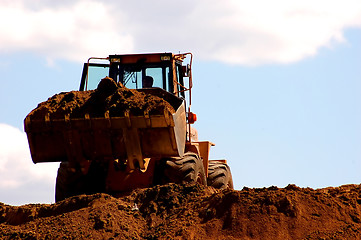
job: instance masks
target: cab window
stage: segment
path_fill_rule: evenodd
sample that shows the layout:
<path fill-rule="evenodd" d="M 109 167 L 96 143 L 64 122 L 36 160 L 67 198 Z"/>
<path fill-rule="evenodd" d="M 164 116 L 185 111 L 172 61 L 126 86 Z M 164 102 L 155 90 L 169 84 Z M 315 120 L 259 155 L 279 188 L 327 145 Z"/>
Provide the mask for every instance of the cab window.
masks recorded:
<path fill-rule="evenodd" d="M 117 82 L 121 82 L 125 87 L 132 89 L 145 88 L 144 82 L 143 80 L 150 77 L 153 80 L 151 85 L 148 85 L 148 87 L 159 87 L 171 92 L 173 91 L 172 83 L 172 74 L 169 66 L 164 66 L 160 67 L 156 66 L 147 66 L 139 67 L 132 65 L 111 66 L 103 64 L 92 64 L 88 66 L 87 72 L 87 76 L 83 76 L 84 80 L 84 90 L 91 90 L 96 89 L 101 79 L 108 76 L 112 78 Z"/>
<path fill-rule="evenodd" d="M 149 68 L 145 69 L 145 76 L 143 77 L 150 77 L 154 80 L 153 81 L 152 87 L 158 87 L 163 88 L 163 73 L 162 68 Z M 145 87 L 147 86 L 143 86 L 141 87 Z"/>
<path fill-rule="evenodd" d="M 171 78 L 170 71 L 170 67 L 150 67 L 139 69 L 135 69 L 131 67 L 123 67 L 123 69 L 119 71 L 119 76 L 116 77 L 116 82 L 121 81 L 125 87 L 135 89 L 140 88 L 144 88 L 157 87 L 162 88 L 168 91 L 170 91 L 169 83 L 170 84 L 169 78 Z"/>
<path fill-rule="evenodd" d="M 88 73 L 86 86 L 86 90 L 92 90 L 96 89 L 101 79 L 102 79 L 109 75 L 109 67 L 97 66 L 89 66 L 88 69 Z"/>

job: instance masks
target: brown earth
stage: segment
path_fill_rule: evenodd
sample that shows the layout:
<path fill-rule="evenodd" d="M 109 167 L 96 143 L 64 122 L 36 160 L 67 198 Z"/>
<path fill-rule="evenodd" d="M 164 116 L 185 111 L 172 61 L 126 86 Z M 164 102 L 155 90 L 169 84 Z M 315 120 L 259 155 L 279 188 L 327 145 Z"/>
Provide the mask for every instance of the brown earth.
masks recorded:
<path fill-rule="evenodd" d="M 361 239 L 361 185 L 348 185 L 315 190 L 308 188 L 300 188 L 294 185 L 290 185 L 285 188 L 272 187 L 259 189 L 245 188 L 241 191 L 225 190 L 221 191 L 198 185 L 188 186 L 173 184 L 144 189 L 136 190 L 129 195 L 117 199 L 106 194 L 84 195 L 73 197 L 54 204 L 30 204 L 22 206 L 11 206 L 0 203 L 0 233 L 1 239 L 150 239 Z"/>
<path fill-rule="evenodd" d="M 39 104 L 33 111 L 29 113 L 31 120 L 38 119 L 44 119 L 44 117 L 48 115 L 50 119 L 64 119 L 64 115 L 69 115 L 70 118 L 84 118 L 85 114 L 89 114 L 90 117 L 104 117 L 105 112 L 109 111 L 109 116 L 118 117 L 124 116 L 124 111 L 129 111 L 130 115 L 140 116 L 146 114 L 162 114 L 165 110 L 174 113 L 174 109 L 168 102 L 161 98 L 153 95 L 143 93 L 133 89 L 129 89 L 121 85 L 116 83 L 110 78 L 106 77 L 100 81 L 100 82 L 96 90 L 63 92 L 53 96 L 46 101 Z"/>
<path fill-rule="evenodd" d="M 361 185 L 349 185 L 320 189 L 300 188 L 292 184 L 284 188 L 273 187 L 258 189 L 245 188 L 241 191 L 225 190 L 221 191 L 198 185 L 185 186 L 185 185 L 170 184 L 151 188 L 135 190 L 129 195 L 117 199 L 107 194 L 83 195 L 74 197 L 52 204 L 30 204 L 22 206 L 10 206 L 0 202 L 0 239 L 171 239 L 361 239 Z M 96 90 L 80 92 L 76 91 L 57 94 L 42 103 L 28 115 L 33 119 L 43 119 L 47 114 L 51 119 L 62 118 L 67 114 L 71 118 L 83 117 L 87 113 L 92 117 L 102 117 L 107 110 L 110 116 L 123 116 L 125 110 L 136 116 L 146 113 L 161 113 L 165 111 L 174 112 L 169 103 L 160 98 L 118 85 L 111 79 L 106 78 L 101 81 Z"/>

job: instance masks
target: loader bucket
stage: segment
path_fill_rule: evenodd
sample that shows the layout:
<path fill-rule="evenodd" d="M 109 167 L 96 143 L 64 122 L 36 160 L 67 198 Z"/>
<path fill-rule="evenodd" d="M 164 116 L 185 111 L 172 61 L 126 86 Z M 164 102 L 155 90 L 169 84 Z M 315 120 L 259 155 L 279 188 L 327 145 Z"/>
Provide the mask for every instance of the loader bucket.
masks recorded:
<path fill-rule="evenodd" d="M 175 114 L 165 110 L 163 114 L 151 115 L 133 116 L 126 111 L 122 117 L 112 117 L 106 112 L 103 117 L 97 117 L 91 118 L 88 113 L 82 118 L 69 118 L 69 116 L 65 116 L 61 119 L 50 119 L 46 116 L 41 120 L 32 120 L 29 115 L 25 118 L 24 123 L 25 131 L 27 135 L 33 163 L 46 162 L 62 162 L 67 161 L 79 162 L 96 160 L 99 161 L 105 161 L 118 159 L 127 160 L 130 169 L 134 169 L 137 162 L 141 170 L 145 168 L 143 158 L 183 156 L 185 147 L 186 137 L 186 118 L 185 105 L 183 100 L 160 88 L 142 89 L 140 91 L 158 96 L 169 102 L 175 110 Z"/>

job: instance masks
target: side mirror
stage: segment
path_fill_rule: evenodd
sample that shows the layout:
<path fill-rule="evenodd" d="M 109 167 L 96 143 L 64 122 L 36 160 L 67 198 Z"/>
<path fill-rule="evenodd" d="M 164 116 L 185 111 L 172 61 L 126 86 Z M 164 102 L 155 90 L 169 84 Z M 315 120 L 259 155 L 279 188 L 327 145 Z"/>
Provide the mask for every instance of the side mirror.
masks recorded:
<path fill-rule="evenodd" d="M 185 65 L 187 66 L 182 66 L 182 73 L 183 77 L 189 77 L 191 72 L 191 68 L 189 64 Z"/>

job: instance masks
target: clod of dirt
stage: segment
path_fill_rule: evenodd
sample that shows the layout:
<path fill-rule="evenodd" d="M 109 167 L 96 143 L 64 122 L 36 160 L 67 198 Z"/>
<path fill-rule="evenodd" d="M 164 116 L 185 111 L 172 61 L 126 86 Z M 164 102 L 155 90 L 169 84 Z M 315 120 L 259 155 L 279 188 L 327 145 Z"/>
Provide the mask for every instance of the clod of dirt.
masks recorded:
<path fill-rule="evenodd" d="M 175 112 L 173 107 L 166 101 L 159 97 L 141 92 L 134 89 L 129 89 L 116 83 L 113 79 L 107 77 L 102 79 L 95 90 L 63 92 L 55 95 L 46 101 L 39 104 L 29 115 L 31 120 L 37 119 L 42 120 L 46 117 L 50 119 L 64 119 L 65 115 L 71 118 L 83 118 L 87 113 L 91 117 L 103 117 L 107 111 L 111 117 L 122 117 L 127 110 L 130 115 L 139 116 L 146 114 L 163 114 L 165 110 L 173 113 Z"/>
<path fill-rule="evenodd" d="M 314 190 L 309 188 L 300 188 L 294 185 L 290 185 L 285 188 L 274 187 L 258 189 L 245 188 L 241 191 L 227 190 L 220 191 L 213 188 L 196 185 L 184 185 L 170 184 L 151 188 L 134 190 L 130 195 L 118 199 L 105 194 L 86 195 L 76 196 L 54 204 L 30 204 L 17 207 L 0 204 L 0 236 L 4 239 L 163 239 L 340 239 L 361 239 L 361 185 L 347 185 L 339 187 Z"/>

